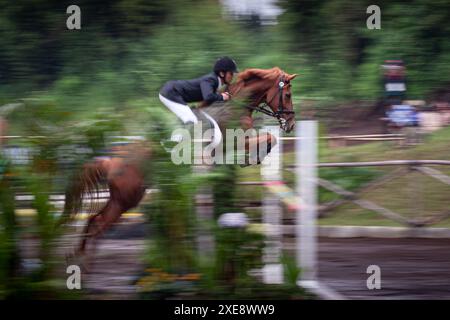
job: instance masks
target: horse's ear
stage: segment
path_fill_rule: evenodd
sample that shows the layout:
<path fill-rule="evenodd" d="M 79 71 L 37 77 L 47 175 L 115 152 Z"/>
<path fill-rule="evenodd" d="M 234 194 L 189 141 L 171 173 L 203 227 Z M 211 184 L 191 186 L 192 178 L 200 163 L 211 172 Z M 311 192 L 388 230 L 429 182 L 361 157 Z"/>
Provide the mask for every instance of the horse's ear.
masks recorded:
<path fill-rule="evenodd" d="M 287 80 L 290 81 L 294 79 L 297 75 L 298 74 L 291 74 L 293 75 L 288 75 Z"/>

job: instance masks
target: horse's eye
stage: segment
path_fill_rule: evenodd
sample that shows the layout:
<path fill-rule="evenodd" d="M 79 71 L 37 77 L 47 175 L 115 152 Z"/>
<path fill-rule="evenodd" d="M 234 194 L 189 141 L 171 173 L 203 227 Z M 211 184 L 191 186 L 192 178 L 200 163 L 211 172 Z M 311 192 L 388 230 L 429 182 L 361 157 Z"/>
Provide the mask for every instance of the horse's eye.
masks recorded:
<path fill-rule="evenodd" d="M 291 93 L 286 93 L 285 97 L 286 95 L 286 98 L 289 98 L 287 99 L 291 98 Z"/>

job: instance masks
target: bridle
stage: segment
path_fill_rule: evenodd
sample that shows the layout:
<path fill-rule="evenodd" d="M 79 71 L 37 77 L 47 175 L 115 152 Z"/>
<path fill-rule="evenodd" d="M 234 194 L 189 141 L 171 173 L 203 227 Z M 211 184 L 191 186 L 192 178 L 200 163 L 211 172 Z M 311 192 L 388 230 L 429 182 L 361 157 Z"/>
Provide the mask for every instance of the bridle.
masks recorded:
<path fill-rule="evenodd" d="M 277 82 L 278 84 L 278 90 L 268 102 L 263 102 L 255 106 L 249 105 L 246 107 L 254 111 L 263 113 L 269 116 L 276 118 L 279 122 L 282 129 L 286 124 L 286 120 L 281 116 L 284 115 L 291 114 L 295 114 L 295 112 L 291 110 L 285 110 L 283 103 L 283 90 L 286 84 L 285 81 L 285 75 L 283 74 Z M 273 111 L 270 107 L 271 102 L 274 100 L 278 93 L 279 98 L 278 103 L 278 111 Z M 257 101 L 261 101 L 266 94 L 265 92 Z"/>

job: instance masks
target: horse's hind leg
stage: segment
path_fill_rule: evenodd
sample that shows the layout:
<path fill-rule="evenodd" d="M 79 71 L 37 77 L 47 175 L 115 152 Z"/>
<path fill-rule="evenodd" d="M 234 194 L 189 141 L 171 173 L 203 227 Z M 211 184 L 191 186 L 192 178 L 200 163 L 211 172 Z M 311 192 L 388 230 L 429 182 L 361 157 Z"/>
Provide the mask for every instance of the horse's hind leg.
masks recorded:
<path fill-rule="evenodd" d="M 121 207 L 117 202 L 109 200 L 103 209 L 92 217 L 90 217 L 83 233 L 83 238 L 78 249 L 78 253 L 83 254 L 86 250 L 87 243 L 91 240 L 96 238 L 102 235 L 106 230 L 110 228 L 112 224 L 118 220 L 123 212 L 124 212 Z"/>
<path fill-rule="evenodd" d="M 102 219 L 101 218 L 101 214 L 103 213 L 103 210 L 88 218 L 89 219 L 83 231 L 82 235 L 82 239 L 80 243 L 79 247 L 76 254 L 83 255 L 85 252 L 88 240 L 90 240 L 92 231 L 95 228 L 97 228 L 98 220 Z"/>

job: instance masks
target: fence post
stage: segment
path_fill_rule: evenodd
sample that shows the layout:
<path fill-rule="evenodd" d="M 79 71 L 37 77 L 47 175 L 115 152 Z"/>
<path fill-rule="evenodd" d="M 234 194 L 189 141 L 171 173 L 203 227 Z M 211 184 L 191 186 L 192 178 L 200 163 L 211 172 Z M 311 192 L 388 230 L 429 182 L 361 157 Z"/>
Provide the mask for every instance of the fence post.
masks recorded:
<path fill-rule="evenodd" d="M 281 264 L 282 244 L 282 234 L 280 228 L 282 224 L 282 210 L 278 197 L 264 189 L 263 206 L 263 222 L 266 227 L 266 237 L 263 258 L 264 265 L 263 270 L 263 281 L 267 284 L 283 284 L 283 265 Z M 263 180 L 268 182 L 273 181 L 278 181 L 282 180 L 282 157 L 282 141 L 280 141 L 280 130 L 278 126 L 266 126 L 265 131 L 270 132 L 277 139 L 277 143 L 262 163 L 261 168 L 261 175 Z"/>
<path fill-rule="evenodd" d="M 296 141 L 296 162 L 297 166 L 296 171 L 297 181 L 296 190 L 301 199 L 301 203 L 296 215 L 296 231 L 297 265 L 301 270 L 300 282 L 311 281 L 315 281 L 317 276 L 317 229 L 316 225 L 317 213 L 317 147 L 317 121 L 297 121 L 296 135 L 301 138 Z"/>
<path fill-rule="evenodd" d="M 212 261 L 214 258 L 215 246 L 214 237 L 210 226 L 214 222 L 213 205 L 213 196 L 211 190 L 206 186 L 200 186 L 195 196 L 197 222 L 197 250 L 201 257 L 208 261 Z M 207 174 L 212 167 L 208 165 L 194 165 L 193 170 L 195 174 Z"/>

